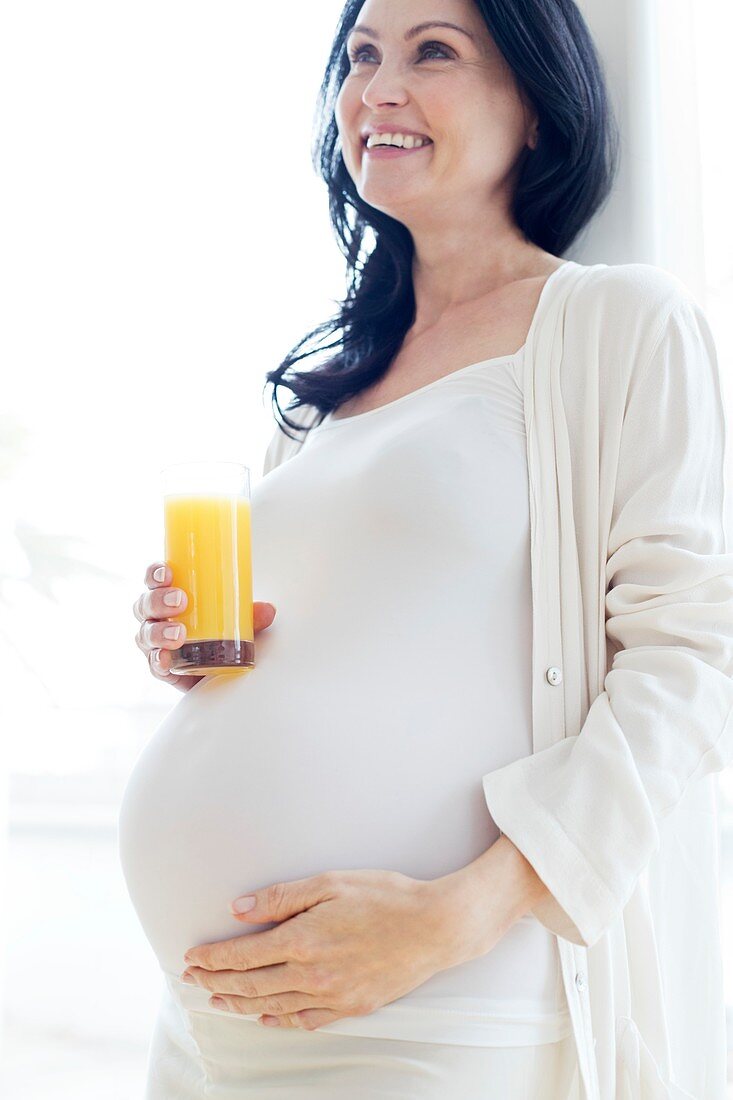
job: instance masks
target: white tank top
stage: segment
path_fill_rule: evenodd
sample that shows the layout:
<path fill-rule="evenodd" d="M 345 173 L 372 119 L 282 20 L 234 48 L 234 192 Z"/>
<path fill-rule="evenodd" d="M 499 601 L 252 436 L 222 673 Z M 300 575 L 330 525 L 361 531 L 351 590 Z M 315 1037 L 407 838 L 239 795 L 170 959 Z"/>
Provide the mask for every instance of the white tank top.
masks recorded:
<path fill-rule="evenodd" d="M 348 418 L 327 418 L 310 432 L 299 452 L 260 481 L 252 491 L 254 598 L 276 604 L 274 624 L 256 637 L 256 667 L 248 676 L 207 677 L 175 704 L 140 755 L 124 792 L 119 821 L 120 855 L 131 898 L 174 995 L 184 1006 L 214 1013 L 208 991 L 179 982 L 188 947 L 273 928 L 239 923 L 228 912 L 228 902 L 247 891 L 329 870 L 381 867 L 428 880 L 461 868 L 482 854 L 500 835 L 485 803 L 481 776 L 531 753 L 531 602 L 528 486 L 519 353 L 465 367 L 378 408 Z M 366 1016 L 338 1020 L 324 1029 L 342 1033 L 488 1046 L 550 1043 L 572 1033 L 555 936 L 528 913 L 484 956 L 437 973 L 412 992 Z"/>

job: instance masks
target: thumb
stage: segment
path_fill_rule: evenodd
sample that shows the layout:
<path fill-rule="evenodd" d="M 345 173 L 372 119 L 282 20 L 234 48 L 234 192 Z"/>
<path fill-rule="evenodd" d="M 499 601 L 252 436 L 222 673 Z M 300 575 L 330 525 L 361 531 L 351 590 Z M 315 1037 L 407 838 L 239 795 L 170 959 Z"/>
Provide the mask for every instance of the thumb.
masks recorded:
<path fill-rule="evenodd" d="M 234 916 L 240 919 L 252 919 L 259 923 L 271 921 L 282 921 L 306 910 L 328 897 L 328 890 L 322 876 L 313 876 L 305 879 L 275 884 L 254 893 L 239 897 L 230 903 L 230 909 Z"/>

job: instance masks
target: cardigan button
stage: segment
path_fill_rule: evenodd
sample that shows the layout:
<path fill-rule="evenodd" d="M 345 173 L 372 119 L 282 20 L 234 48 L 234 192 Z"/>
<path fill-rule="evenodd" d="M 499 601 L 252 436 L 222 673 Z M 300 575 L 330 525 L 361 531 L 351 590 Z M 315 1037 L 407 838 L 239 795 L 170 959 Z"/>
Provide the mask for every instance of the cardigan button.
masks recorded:
<path fill-rule="evenodd" d="M 586 988 L 586 981 L 584 973 L 581 971 L 576 974 L 575 979 L 575 983 L 578 990 L 582 993 Z"/>
<path fill-rule="evenodd" d="M 560 668 L 551 665 L 546 671 L 546 678 L 549 683 L 555 686 L 562 682 L 562 672 Z"/>

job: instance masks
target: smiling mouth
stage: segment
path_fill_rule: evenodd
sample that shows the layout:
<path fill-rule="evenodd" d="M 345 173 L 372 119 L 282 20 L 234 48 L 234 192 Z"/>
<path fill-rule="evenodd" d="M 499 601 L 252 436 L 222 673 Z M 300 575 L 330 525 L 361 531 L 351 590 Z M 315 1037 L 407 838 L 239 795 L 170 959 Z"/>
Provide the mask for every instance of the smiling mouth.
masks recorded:
<path fill-rule="evenodd" d="M 392 145 L 387 143 L 378 143 L 371 146 L 368 151 L 375 149 L 383 148 L 406 149 L 402 146 Z M 430 138 L 423 138 L 423 144 L 417 148 L 424 148 L 435 143 Z M 362 140 L 362 147 L 367 150 L 367 145 L 368 137 L 364 137 Z M 409 152 L 413 150 L 405 150 Z"/>

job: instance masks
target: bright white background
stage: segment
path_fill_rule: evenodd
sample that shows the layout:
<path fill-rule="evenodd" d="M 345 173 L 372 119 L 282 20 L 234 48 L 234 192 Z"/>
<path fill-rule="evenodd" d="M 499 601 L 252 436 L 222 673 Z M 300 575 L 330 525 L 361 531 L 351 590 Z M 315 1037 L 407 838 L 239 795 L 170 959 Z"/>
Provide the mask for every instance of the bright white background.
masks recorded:
<path fill-rule="evenodd" d="M 206 456 L 245 462 L 257 481 L 272 424 L 263 378 L 305 332 L 332 313 L 342 289 L 343 262 L 329 227 L 325 189 L 312 172 L 310 150 L 315 98 L 341 5 L 339 0 L 281 6 L 132 1 L 124 5 L 28 0 L 5 7 L 0 21 L 0 142 L 6 163 L 0 184 L 3 399 L 0 408 L 0 609 L 2 812 L 7 793 L 9 828 L 0 820 L 5 859 L 4 1047 L 7 1100 L 128 1100 L 142 1095 L 147 1045 L 161 990 L 158 966 L 129 904 L 117 862 L 116 817 L 121 794 L 137 754 L 180 694 L 153 679 L 133 640 L 138 626 L 130 611 L 148 563 L 163 555 L 159 469 L 164 463 Z M 728 87 L 732 11 L 715 0 L 698 0 L 694 49 L 699 83 L 706 306 L 716 336 L 731 420 L 733 277 Z M 723 926 L 733 930 L 733 783 L 730 769 L 722 778 Z M 733 941 L 726 941 L 726 984 L 733 1019 Z"/>

